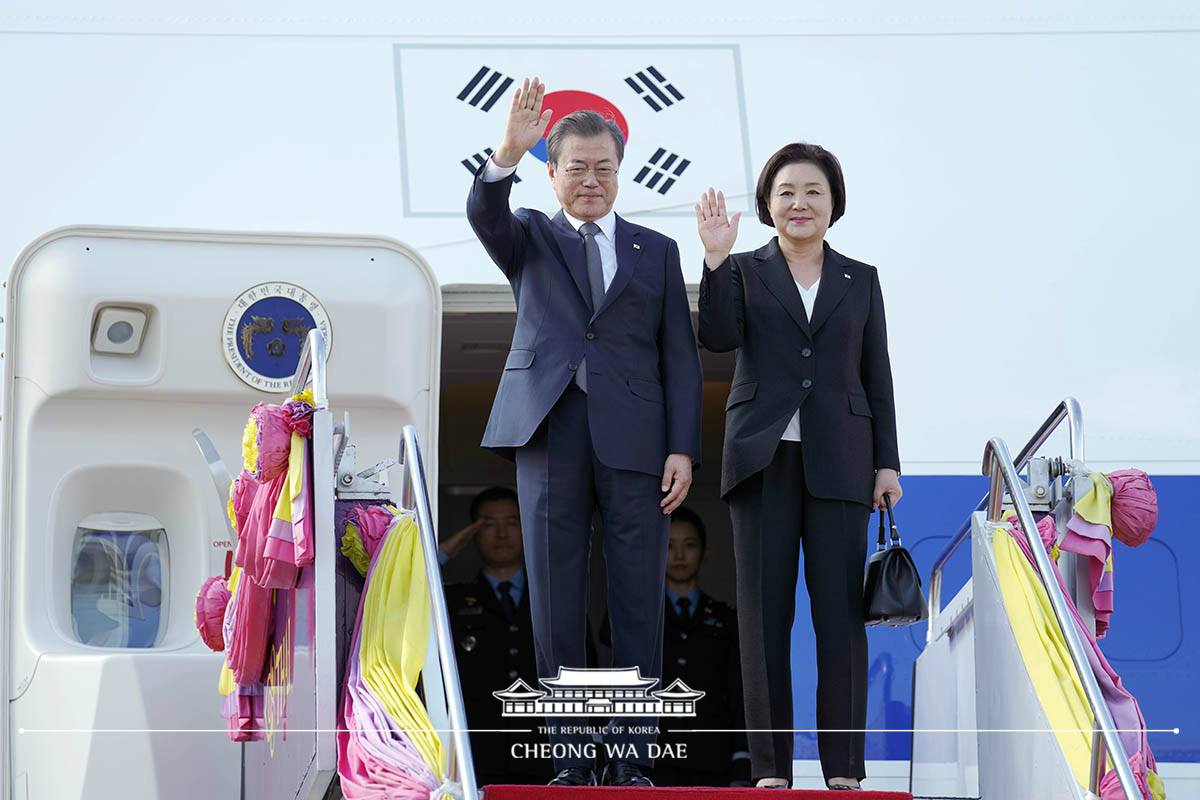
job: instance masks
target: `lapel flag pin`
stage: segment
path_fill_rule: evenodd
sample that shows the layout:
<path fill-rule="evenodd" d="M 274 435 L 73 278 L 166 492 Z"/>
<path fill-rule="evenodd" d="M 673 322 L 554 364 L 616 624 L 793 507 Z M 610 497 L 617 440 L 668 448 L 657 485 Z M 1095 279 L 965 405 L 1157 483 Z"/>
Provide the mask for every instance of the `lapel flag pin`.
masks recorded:
<path fill-rule="evenodd" d="M 849 274 L 845 273 L 843 274 L 845 279 L 851 279 L 851 277 Z"/>
<path fill-rule="evenodd" d="M 641 248 L 640 244 L 635 243 L 634 242 L 633 247 L 635 250 L 640 250 Z"/>

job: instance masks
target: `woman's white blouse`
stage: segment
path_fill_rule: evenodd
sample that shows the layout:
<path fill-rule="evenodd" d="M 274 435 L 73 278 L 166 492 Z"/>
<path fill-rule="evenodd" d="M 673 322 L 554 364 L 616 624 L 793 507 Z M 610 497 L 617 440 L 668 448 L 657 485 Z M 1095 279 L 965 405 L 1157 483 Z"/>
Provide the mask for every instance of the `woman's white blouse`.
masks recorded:
<path fill-rule="evenodd" d="M 803 302 L 806 317 L 810 320 L 819 287 L 820 278 L 806 290 L 798 281 L 796 285 Z M 798 407 L 781 437 L 781 441 L 801 441 L 800 418 L 800 411 Z"/>

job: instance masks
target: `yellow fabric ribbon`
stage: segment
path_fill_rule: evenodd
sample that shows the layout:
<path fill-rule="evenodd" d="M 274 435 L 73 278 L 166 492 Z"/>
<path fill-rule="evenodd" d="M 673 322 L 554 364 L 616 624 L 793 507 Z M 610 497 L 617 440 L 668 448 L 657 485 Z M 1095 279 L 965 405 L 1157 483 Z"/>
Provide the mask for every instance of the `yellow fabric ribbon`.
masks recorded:
<path fill-rule="evenodd" d="M 361 575 L 366 576 L 369 568 L 370 558 L 362 542 L 358 527 L 352 523 L 347 523 L 345 532 L 341 541 L 341 552 L 350 560 L 352 564 Z"/>
<path fill-rule="evenodd" d="M 291 435 L 287 477 L 284 490 L 280 492 L 273 514 L 273 518 L 290 524 L 292 520 L 292 507 L 293 503 L 303 490 L 304 470 L 306 466 L 306 441 L 304 437 L 294 431 Z"/>
<path fill-rule="evenodd" d="M 1088 475 L 1092 482 L 1092 489 L 1076 502 L 1073 510 L 1088 522 L 1099 525 L 1103 525 L 1111 531 L 1111 503 L 1113 492 L 1112 487 L 1106 476 L 1101 473 L 1092 473 Z"/>
<path fill-rule="evenodd" d="M 235 507 L 234 506 L 234 492 L 235 482 L 231 481 L 230 485 L 229 498 L 227 504 L 227 513 L 229 517 L 232 529 L 236 534 L 238 530 Z"/>
<path fill-rule="evenodd" d="M 287 479 L 285 486 L 285 490 L 281 492 L 273 514 L 274 518 L 288 523 L 292 522 L 292 504 L 303 490 L 304 472 L 307 462 L 307 443 L 305 437 L 293 431 L 290 438 L 290 444 Z M 308 389 L 290 398 L 295 401 L 302 401 L 310 405 L 314 405 L 312 391 Z"/>
<path fill-rule="evenodd" d="M 1110 541 L 1112 534 L 1111 505 L 1113 491 L 1111 483 L 1103 473 L 1089 473 L 1093 485 L 1091 490 L 1082 497 L 1072 509 L 1088 522 L 1103 526 L 1108 529 Z M 1104 572 L 1113 572 L 1113 558 L 1110 552 L 1104 567 Z"/>
<path fill-rule="evenodd" d="M 1020 548 L 1007 531 L 998 528 L 992 538 L 1000 587 L 1008 616 L 1025 665 L 1048 721 L 1077 781 L 1085 788 L 1089 782 L 1093 718 L 1089 704 L 1047 594 L 1036 572 Z"/>
<path fill-rule="evenodd" d="M 1155 771 L 1147 769 L 1147 785 L 1151 792 L 1153 800 L 1166 800 L 1165 784 Z"/>
<path fill-rule="evenodd" d="M 447 757 L 439 737 L 433 732 L 429 716 L 415 689 L 425 658 L 429 635 L 430 606 L 425 572 L 423 551 L 417 526 L 411 516 L 396 516 L 379 552 L 364 599 L 360 639 L 361 674 L 364 682 L 396 723 L 404 729 L 424 761 L 440 781 L 444 780 Z"/>
<path fill-rule="evenodd" d="M 1006 610 L 1023 660 L 1047 719 L 1079 785 L 1086 787 L 1090 780 L 1092 712 L 1047 594 L 1035 570 L 1018 545 L 1005 530 L 997 530 L 993 537 L 993 548 L 997 565 L 998 578 Z M 1155 771 L 1147 769 L 1147 784 L 1154 800 L 1166 800 L 1165 785 Z M 1109 757 L 1108 769 L 1114 768 Z"/>

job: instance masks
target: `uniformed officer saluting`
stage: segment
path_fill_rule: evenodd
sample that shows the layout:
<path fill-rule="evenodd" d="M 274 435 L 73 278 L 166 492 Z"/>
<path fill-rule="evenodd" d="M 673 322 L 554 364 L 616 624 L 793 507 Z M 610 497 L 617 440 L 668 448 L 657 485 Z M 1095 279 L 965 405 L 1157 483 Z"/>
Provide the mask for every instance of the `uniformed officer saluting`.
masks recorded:
<path fill-rule="evenodd" d="M 501 702 L 491 694 L 512 684 L 518 677 L 533 687 L 538 687 L 533 645 L 530 609 L 527 597 L 518 498 L 513 490 L 494 486 L 475 496 L 470 508 L 471 524 L 441 543 L 439 560 L 444 564 L 473 540 L 483 566 L 472 581 L 446 586 L 447 602 L 470 729 L 524 728 L 528 720 L 504 719 Z M 525 756 L 548 739 L 534 733 L 470 733 L 477 784 L 541 784 L 552 767 L 550 760 Z"/>

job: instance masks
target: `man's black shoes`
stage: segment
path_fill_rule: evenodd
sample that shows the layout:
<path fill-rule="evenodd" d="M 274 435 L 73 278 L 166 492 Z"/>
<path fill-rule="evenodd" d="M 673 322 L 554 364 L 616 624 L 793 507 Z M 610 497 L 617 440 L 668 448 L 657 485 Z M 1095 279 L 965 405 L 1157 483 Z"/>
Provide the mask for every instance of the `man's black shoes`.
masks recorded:
<path fill-rule="evenodd" d="M 618 760 L 609 763 L 605 766 L 601 783 L 606 786 L 650 787 L 654 784 L 643 774 L 640 766 L 631 762 Z M 597 786 L 597 775 L 591 767 L 583 766 L 572 766 L 560 770 L 557 776 L 548 783 L 552 786 Z"/>
<path fill-rule="evenodd" d="M 586 766 L 572 766 L 560 770 L 556 777 L 549 782 L 549 786 L 593 786 L 597 785 L 595 770 Z"/>
<path fill-rule="evenodd" d="M 614 760 L 606 765 L 603 772 L 602 784 L 608 786 L 622 786 L 649 787 L 654 785 L 648 778 L 644 776 L 639 765 L 628 761 Z"/>

